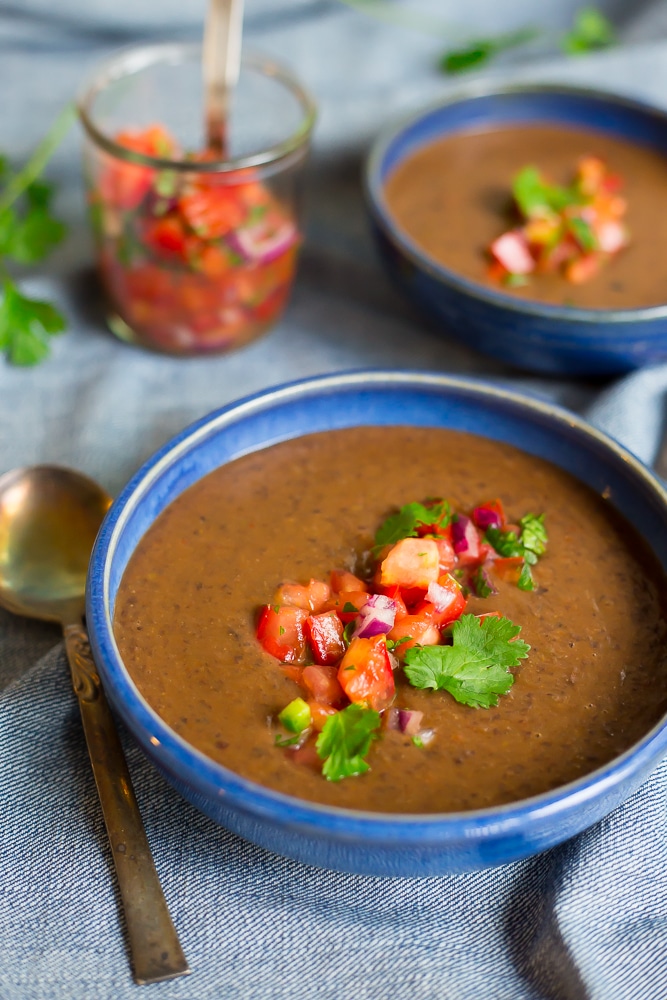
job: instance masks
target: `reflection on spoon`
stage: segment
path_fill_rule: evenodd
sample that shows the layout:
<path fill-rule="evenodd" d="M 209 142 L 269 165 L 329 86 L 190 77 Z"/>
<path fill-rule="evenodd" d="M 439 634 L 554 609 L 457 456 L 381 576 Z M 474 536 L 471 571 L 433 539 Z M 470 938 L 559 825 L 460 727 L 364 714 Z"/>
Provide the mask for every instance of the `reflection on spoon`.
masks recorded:
<path fill-rule="evenodd" d="M 135 981 L 141 984 L 173 978 L 190 972 L 160 886 L 117 732 L 92 658 L 83 621 L 87 567 L 96 535 L 111 500 L 95 482 L 72 470 L 55 466 L 38 466 L 13 470 L 0 477 L 0 605 L 15 614 L 61 623 L 74 689 L 79 700 L 84 730 L 116 868 Z"/>

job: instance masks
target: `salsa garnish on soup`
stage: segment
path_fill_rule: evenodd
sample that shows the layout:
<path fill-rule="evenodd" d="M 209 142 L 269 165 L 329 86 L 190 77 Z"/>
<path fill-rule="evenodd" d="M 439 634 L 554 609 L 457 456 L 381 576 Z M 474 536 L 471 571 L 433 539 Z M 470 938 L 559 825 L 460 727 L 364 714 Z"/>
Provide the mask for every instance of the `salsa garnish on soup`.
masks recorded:
<path fill-rule="evenodd" d="M 384 521 L 375 534 L 375 547 L 365 556 L 369 571 L 365 579 L 345 570 L 333 570 L 328 582 L 312 578 L 307 585 L 284 582 L 260 614 L 256 636 L 265 650 L 279 660 L 303 692 L 276 715 L 282 730 L 275 737 L 276 745 L 293 751 L 310 750 L 300 756 L 313 763 L 313 747 L 321 760 L 323 777 L 335 781 L 369 771 L 366 755 L 383 728 L 399 729 L 421 748 L 435 738 L 434 730 L 422 724 L 423 712 L 395 706 L 394 671 L 401 669 L 411 687 L 448 692 L 457 702 L 475 708 L 496 706 L 514 683 L 512 670 L 528 655 L 529 645 L 519 638 L 521 627 L 499 613 L 465 614 L 468 595 L 484 598 L 498 594 L 497 581 L 510 581 L 523 590 L 535 589 L 532 568 L 546 550 L 547 538 L 543 515 L 525 514 L 515 525 L 508 524 L 502 502 L 498 498 L 479 505 L 466 514 L 440 498 L 406 504 Z"/>
<path fill-rule="evenodd" d="M 574 284 L 581 284 L 593 278 L 608 259 L 628 245 L 629 235 L 624 220 L 627 208 L 626 200 L 621 196 L 622 178 L 610 172 L 602 159 L 588 155 L 579 160 L 572 183 L 565 185 L 554 184 L 536 166 L 528 165 L 518 172 L 512 183 L 512 198 L 521 223 L 494 239 L 489 248 L 492 261 L 489 277 L 514 287 L 529 283 L 531 274 L 561 273 L 566 280 Z"/>

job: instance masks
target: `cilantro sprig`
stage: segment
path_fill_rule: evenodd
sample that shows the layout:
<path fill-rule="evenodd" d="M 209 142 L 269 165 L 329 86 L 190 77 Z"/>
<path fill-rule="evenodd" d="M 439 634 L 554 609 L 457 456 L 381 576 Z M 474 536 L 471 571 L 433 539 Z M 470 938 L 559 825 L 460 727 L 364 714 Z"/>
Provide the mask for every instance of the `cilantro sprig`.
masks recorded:
<path fill-rule="evenodd" d="M 49 339 L 65 330 L 67 324 L 60 312 L 49 303 L 23 296 L 8 273 L 7 262 L 13 262 L 23 265 L 39 263 L 66 235 L 66 226 L 54 217 L 51 210 L 53 186 L 39 179 L 44 168 L 74 120 L 75 112 L 73 106 L 67 106 L 58 117 L 50 130 L 21 170 L 13 174 L 6 159 L 0 158 L 0 281 L 2 288 L 0 303 L 0 351 L 14 364 L 25 366 L 36 364 L 49 354 Z"/>
<path fill-rule="evenodd" d="M 371 768 L 364 759 L 379 731 L 380 725 L 380 717 L 379 713 L 354 702 L 341 711 L 328 718 L 317 740 L 316 749 L 319 756 L 324 762 L 321 773 L 330 781 L 336 781 L 365 773 Z"/>
<path fill-rule="evenodd" d="M 468 706 L 489 708 L 498 704 L 499 696 L 508 693 L 515 679 L 509 671 L 528 655 L 530 645 L 517 638 L 522 628 L 506 618 L 491 617 L 480 619 L 473 615 L 464 615 L 452 626 L 452 644 L 448 646 L 415 646 L 408 650 L 405 657 L 405 675 L 412 686 L 422 689 L 446 690 L 459 702 Z"/>
<path fill-rule="evenodd" d="M 438 500 L 431 504 L 409 503 L 400 508 L 398 512 L 386 519 L 377 531 L 375 537 L 375 548 L 381 548 L 387 545 L 392 545 L 401 540 L 408 537 L 417 537 L 419 526 L 432 526 L 443 527 L 450 523 L 451 517 L 451 510 L 447 500 Z"/>
<path fill-rule="evenodd" d="M 533 591 L 535 586 L 531 568 L 545 552 L 548 540 L 547 532 L 544 523 L 544 514 L 538 515 L 529 513 L 520 519 L 519 524 L 521 531 L 519 537 L 514 531 L 491 527 L 487 528 L 485 535 L 485 541 L 489 543 L 498 555 L 504 558 L 523 557 L 524 563 L 517 584 L 520 590 Z"/>

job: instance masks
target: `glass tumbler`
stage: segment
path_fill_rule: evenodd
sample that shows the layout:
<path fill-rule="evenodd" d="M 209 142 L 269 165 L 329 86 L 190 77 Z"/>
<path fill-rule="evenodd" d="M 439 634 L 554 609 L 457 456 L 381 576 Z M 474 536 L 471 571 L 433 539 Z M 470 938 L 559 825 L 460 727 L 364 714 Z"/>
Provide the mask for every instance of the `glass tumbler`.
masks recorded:
<path fill-rule="evenodd" d="M 207 150 L 204 132 L 204 99 L 200 45 L 162 44 L 126 50 L 101 67 L 86 87 L 79 101 L 79 115 L 84 128 L 84 171 L 86 194 L 95 239 L 100 275 L 109 300 L 108 324 L 119 338 L 161 352 L 184 355 L 227 351 L 257 338 L 275 323 L 284 309 L 293 282 L 301 236 L 301 204 L 302 171 L 316 114 L 313 100 L 290 72 L 271 60 L 250 53 L 244 57 L 229 116 L 224 157 Z"/>

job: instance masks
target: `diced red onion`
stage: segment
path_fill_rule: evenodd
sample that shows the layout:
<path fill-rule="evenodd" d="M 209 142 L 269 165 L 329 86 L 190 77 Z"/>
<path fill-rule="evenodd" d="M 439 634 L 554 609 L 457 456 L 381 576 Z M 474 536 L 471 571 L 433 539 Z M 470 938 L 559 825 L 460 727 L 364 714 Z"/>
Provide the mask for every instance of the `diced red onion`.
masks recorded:
<path fill-rule="evenodd" d="M 419 711 L 411 711 L 398 709 L 398 721 L 401 732 L 407 735 L 412 736 L 416 735 L 419 731 L 423 717 L 423 712 Z"/>
<path fill-rule="evenodd" d="M 434 739 L 435 735 L 435 730 L 428 728 L 420 730 L 415 734 L 421 742 L 422 746 L 427 746 Z"/>
<path fill-rule="evenodd" d="M 520 230 L 513 230 L 503 234 L 492 243 L 490 248 L 493 255 L 509 273 L 522 275 L 531 273 L 535 268 L 535 262 L 530 252 L 526 238 Z"/>
<path fill-rule="evenodd" d="M 384 724 L 386 729 L 389 730 L 400 731 L 400 723 L 399 719 L 400 711 L 397 707 L 389 707 L 384 714 Z"/>
<path fill-rule="evenodd" d="M 426 600 L 434 605 L 437 612 L 443 612 L 451 605 L 458 595 L 437 582 L 431 582 L 426 593 Z"/>
<path fill-rule="evenodd" d="M 476 526 L 483 529 L 490 527 L 501 527 L 501 521 L 500 514 L 496 511 L 486 506 L 476 507 L 473 511 L 472 518 Z"/>
<path fill-rule="evenodd" d="M 608 253 L 615 253 L 626 245 L 627 241 L 627 233 L 623 224 L 617 221 L 611 220 L 598 225 L 597 234 L 598 242 L 601 250 Z"/>
<path fill-rule="evenodd" d="M 291 220 L 286 220 L 274 231 L 268 230 L 264 222 L 249 226 L 239 228 L 229 234 L 228 239 L 230 246 L 246 260 L 264 264 L 272 261 L 279 257 L 285 252 L 296 242 L 298 234 L 295 226 Z"/>
<path fill-rule="evenodd" d="M 384 595 L 376 594 L 370 596 L 359 613 L 357 624 L 353 632 L 353 637 L 360 638 L 369 638 L 381 634 L 386 634 L 393 628 L 395 620 L 397 607 L 396 601 Z"/>

